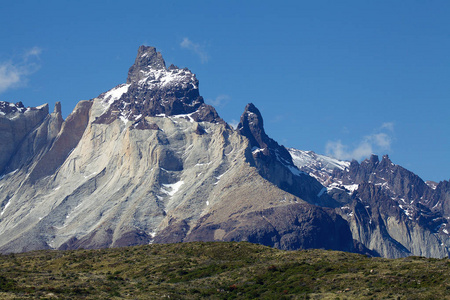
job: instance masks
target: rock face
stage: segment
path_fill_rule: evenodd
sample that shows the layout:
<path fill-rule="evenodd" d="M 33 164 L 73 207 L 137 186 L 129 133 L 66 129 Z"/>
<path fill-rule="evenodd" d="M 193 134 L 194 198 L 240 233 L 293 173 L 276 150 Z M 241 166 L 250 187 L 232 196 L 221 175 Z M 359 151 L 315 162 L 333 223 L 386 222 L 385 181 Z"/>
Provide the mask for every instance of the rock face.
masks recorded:
<path fill-rule="evenodd" d="M 25 108 L 21 102 L 15 104 L 1 101 L 0 104 L 0 138 L 2 142 L 2 146 L 0 148 L 0 174 L 11 172 L 16 169 L 8 169 L 7 167 L 14 153 L 17 151 L 23 140 L 29 133 L 36 129 L 37 126 L 44 122 L 44 119 L 49 118 L 48 113 L 48 105 L 43 105 L 37 108 Z"/>
<path fill-rule="evenodd" d="M 198 90 L 199 82 L 191 71 L 173 66 L 167 68 L 161 54 L 152 47 L 140 46 L 134 65 L 129 69 L 127 81 L 88 101 L 80 101 L 66 120 L 62 120 L 60 103 L 50 115 L 47 105 L 27 109 L 20 103 L 0 102 L 0 136 L 4 142 L 0 146 L 0 253 L 19 252 L 40 249 L 68 249 L 114 247 L 142 244 L 194 241 L 249 241 L 286 249 L 324 248 L 391 257 L 399 257 L 413 254 L 438 257 L 448 256 L 449 239 L 447 230 L 450 190 L 448 181 L 429 186 L 412 173 L 392 163 L 387 156 L 380 161 L 375 155 L 365 162 L 345 162 L 308 152 L 284 148 L 265 133 L 261 113 L 252 103 L 246 106 L 236 131 L 220 118 L 213 107 L 205 104 Z"/>
<path fill-rule="evenodd" d="M 26 166 L 30 161 L 31 157 L 41 154 L 55 139 L 62 125 L 63 120 L 61 114 L 61 104 L 57 102 L 53 113 L 49 115 L 47 104 L 37 107 L 25 108 L 21 102 L 16 104 L 5 102 L 0 102 L 0 138 L 2 142 L 0 149 L 0 175 L 12 172 L 18 168 Z"/>
<path fill-rule="evenodd" d="M 434 257 L 448 257 L 450 244 L 448 225 L 450 217 L 448 211 L 450 186 L 448 181 L 428 185 L 416 175 L 400 166 L 394 164 L 387 155 L 383 156 L 380 162 L 378 156 L 374 155 L 360 163 L 355 161 L 349 162 L 341 161 L 307 151 L 289 149 L 294 161 L 298 168 L 317 178 L 327 189 L 327 193 L 342 205 L 335 210 L 349 223 L 353 238 L 380 255 L 387 257 L 401 257 L 411 255 Z"/>
<path fill-rule="evenodd" d="M 288 152 L 265 134 L 259 111 L 252 105 L 247 106 L 242 118 L 242 130 L 234 130 L 220 118 L 214 108 L 205 104 L 198 90 L 198 81 L 191 71 L 173 66 L 166 68 L 161 54 L 151 47 L 141 46 L 135 62 L 129 71 L 127 81 L 91 100 L 80 102 L 66 120 L 62 122 L 59 103 L 52 114 L 48 114 L 47 106 L 26 109 L 15 105 L 19 111 L 2 111 L 1 120 L 10 125 L 3 130 L 10 133 L 16 115 L 27 121 L 16 130 L 22 135 L 12 147 L 3 149 L 3 169 L 0 182 L 0 251 L 5 253 L 44 249 L 66 249 L 112 247 L 151 243 L 180 242 L 198 240 L 247 240 L 286 249 L 319 248 L 367 252 L 364 246 L 353 239 L 347 222 L 331 208 L 317 206 L 313 203 L 328 205 L 332 198 L 318 196 L 323 187 L 319 182 L 296 168 Z M 251 122 L 260 123 L 260 127 L 254 127 Z M 253 112 L 257 115 L 257 119 L 250 119 Z"/>

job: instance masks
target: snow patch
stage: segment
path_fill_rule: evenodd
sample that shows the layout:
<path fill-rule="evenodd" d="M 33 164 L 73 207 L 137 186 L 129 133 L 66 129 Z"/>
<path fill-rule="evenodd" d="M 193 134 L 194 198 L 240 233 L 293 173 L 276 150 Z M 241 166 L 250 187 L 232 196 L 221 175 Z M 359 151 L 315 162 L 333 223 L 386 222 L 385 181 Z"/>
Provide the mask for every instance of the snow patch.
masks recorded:
<path fill-rule="evenodd" d="M 85 174 L 84 178 L 86 179 L 91 177 L 97 174 L 98 173 L 94 172 L 90 174 L 86 176 Z M 58 188 L 59 190 L 59 187 Z"/>
<path fill-rule="evenodd" d="M 4 207 L 1 213 L 0 212 L 0 216 L 2 216 L 6 210 L 9 205 L 10 205 L 11 201 L 10 199 Z"/>
<path fill-rule="evenodd" d="M 429 187 L 434 190 L 437 188 L 437 183 L 432 181 L 427 181 L 425 182 L 428 186 Z"/>
<path fill-rule="evenodd" d="M 187 114 L 182 114 L 174 115 L 170 116 L 170 119 L 177 118 L 188 118 L 191 123 L 195 122 L 194 121 L 194 119 L 192 117 L 193 114 L 197 112 L 196 110 L 195 112 L 194 112 Z"/>
<path fill-rule="evenodd" d="M 215 177 L 217 180 L 220 180 L 222 176 L 223 177 L 228 171 L 229 170 L 226 171 L 220 175 Z"/>
<path fill-rule="evenodd" d="M 162 88 L 166 86 L 180 86 L 184 88 L 188 88 L 188 84 L 192 86 L 193 89 L 198 89 L 198 86 L 196 86 L 194 78 L 195 78 L 195 74 L 190 71 L 186 69 L 174 69 L 170 70 L 162 69 L 155 70 L 151 69 L 147 71 L 142 70 L 139 72 L 143 73 L 143 78 L 137 83 L 141 86 L 145 86 L 150 89 Z"/>
<path fill-rule="evenodd" d="M 351 185 L 344 185 L 345 189 L 347 189 L 350 193 L 350 194 L 354 192 L 356 190 L 357 190 L 359 185 L 357 184 L 353 184 Z"/>
<path fill-rule="evenodd" d="M 293 165 L 288 161 L 281 156 L 280 155 L 278 150 L 275 150 L 275 153 L 277 160 L 287 168 L 288 168 L 290 172 L 296 176 L 305 175 L 306 175 L 306 173 L 301 171 L 294 165 Z"/>
<path fill-rule="evenodd" d="M 184 183 L 184 181 L 178 181 L 178 182 L 171 184 L 162 184 L 163 186 L 161 189 L 162 192 L 170 196 L 173 196 L 180 188 Z"/>
<path fill-rule="evenodd" d="M 153 244 L 154 237 L 156 236 L 157 232 L 155 231 L 151 232 L 148 234 L 152 237 L 151 238 L 149 242 L 149 244 Z"/>
<path fill-rule="evenodd" d="M 9 176 L 14 174 L 20 169 L 17 169 L 11 172 L 0 176 L 0 180 L 7 176 Z"/>
<path fill-rule="evenodd" d="M 403 211 L 406 216 L 411 220 L 412 220 L 412 211 L 411 207 L 406 206 L 402 205 L 399 205 L 399 206 Z"/>
<path fill-rule="evenodd" d="M 292 173 L 297 176 L 304 175 L 305 173 L 294 167 L 290 165 L 286 165 L 286 166 L 291 172 Z"/>
<path fill-rule="evenodd" d="M 265 150 L 267 148 L 259 148 L 255 146 L 251 149 L 253 155 L 258 154 L 256 153 L 261 152 Z"/>
<path fill-rule="evenodd" d="M 127 123 L 129 120 L 125 117 L 121 115 L 119 117 L 121 121 L 125 124 L 127 124 Z"/>
<path fill-rule="evenodd" d="M 305 151 L 292 148 L 288 148 L 289 153 L 290 153 L 294 163 L 298 168 L 307 167 L 316 168 L 320 168 L 329 172 L 336 168 L 341 170 L 345 170 L 349 168 L 351 162 L 339 160 L 334 158 L 323 155 L 317 154 L 312 151 Z"/>
<path fill-rule="evenodd" d="M 103 99 L 105 101 L 110 105 L 111 104 L 117 100 L 121 98 L 121 96 L 127 92 L 131 84 L 122 84 L 110 90 L 104 94 Z"/>

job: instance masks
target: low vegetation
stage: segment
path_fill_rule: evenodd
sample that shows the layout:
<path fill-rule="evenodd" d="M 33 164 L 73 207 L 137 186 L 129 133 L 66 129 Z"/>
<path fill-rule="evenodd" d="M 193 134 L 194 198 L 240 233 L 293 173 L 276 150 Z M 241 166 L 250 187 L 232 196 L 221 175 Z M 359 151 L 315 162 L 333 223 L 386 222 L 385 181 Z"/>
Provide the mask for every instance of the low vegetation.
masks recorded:
<path fill-rule="evenodd" d="M 418 257 L 395 259 L 370 258 L 356 254 L 323 250 L 283 251 L 249 243 L 232 243 L 215 242 L 211 243 L 191 243 L 141 246 L 111 249 L 66 251 L 40 251 L 0 256 L 0 299 L 158 299 L 162 298 L 179 299 L 197 299 L 201 298 L 216 299 L 450 299 L 450 261 L 446 259 L 429 259 Z"/>

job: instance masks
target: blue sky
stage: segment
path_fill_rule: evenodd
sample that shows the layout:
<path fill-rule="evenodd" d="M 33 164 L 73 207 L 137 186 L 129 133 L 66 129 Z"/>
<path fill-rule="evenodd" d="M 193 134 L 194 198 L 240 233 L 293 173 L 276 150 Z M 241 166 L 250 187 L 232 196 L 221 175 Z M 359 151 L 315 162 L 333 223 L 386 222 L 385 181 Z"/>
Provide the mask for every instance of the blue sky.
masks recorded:
<path fill-rule="evenodd" d="M 221 116 L 229 123 L 236 123 L 248 102 L 253 102 L 262 112 L 267 133 L 282 145 L 348 159 L 362 159 L 371 153 L 388 154 L 394 163 L 402 165 L 426 180 L 449 180 L 450 173 L 450 1 L 220 1 L 65 1 L 18 1 L 1 1 L 0 36 L 0 100 L 13 102 L 21 101 L 28 107 L 61 101 L 64 116 L 68 115 L 79 100 L 91 99 L 125 81 L 129 67 L 133 64 L 139 44 L 153 45 L 161 52 L 167 63 L 191 69 L 200 81 L 200 92 L 207 102 L 214 105 Z"/>

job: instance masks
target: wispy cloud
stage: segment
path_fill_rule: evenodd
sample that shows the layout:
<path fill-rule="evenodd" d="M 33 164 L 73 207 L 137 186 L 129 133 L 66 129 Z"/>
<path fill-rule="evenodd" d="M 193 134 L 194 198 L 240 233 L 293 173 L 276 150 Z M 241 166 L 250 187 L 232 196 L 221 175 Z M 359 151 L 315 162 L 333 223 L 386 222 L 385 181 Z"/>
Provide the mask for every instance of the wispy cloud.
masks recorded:
<path fill-rule="evenodd" d="M 22 76 L 20 71 L 10 62 L 4 62 L 0 63 L 0 93 L 1 93 L 12 87 L 16 86 L 20 81 Z"/>
<path fill-rule="evenodd" d="M 28 61 L 29 58 L 39 58 L 40 54 L 42 53 L 42 49 L 40 47 L 36 47 L 36 46 L 32 48 L 28 50 L 27 50 L 23 56 L 24 60 L 27 61 Z"/>
<path fill-rule="evenodd" d="M 326 147 L 326 154 L 339 159 L 345 160 L 349 160 L 353 159 L 360 160 L 365 158 L 373 154 L 383 151 L 390 151 L 393 139 L 392 135 L 394 132 L 394 123 L 390 122 L 388 123 L 384 123 L 377 129 L 375 133 L 365 136 L 361 140 L 355 147 L 351 147 L 342 143 L 341 140 L 327 142 Z"/>
<path fill-rule="evenodd" d="M 9 89 L 24 85 L 27 80 L 27 76 L 37 71 L 40 67 L 39 62 L 38 64 L 39 57 L 42 51 L 40 47 L 33 47 L 20 56 L 19 61 L 14 61 L 10 60 L 8 61 L 0 62 L 0 93 L 1 93 Z"/>
<path fill-rule="evenodd" d="M 209 59 L 209 55 L 207 53 L 204 49 L 204 46 L 200 45 L 202 44 L 195 43 L 188 38 L 186 36 L 180 44 L 181 47 L 189 50 L 198 55 L 202 63 L 206 63 Z"/>
<path fill-rule="evenodd" d="M 216 107 L 222 107 L 226 105 L 231 99 L 231 97 L 225 94 L 220 94 L 222 95 L 218 95 L 215 99 L 207 99 L 206 102 Z"/>
<path fill-rule="evenodd" d="M 394 123 L 392 122 L 386 122 L 381 125 L 381 129 L 386 129 L 392 132 L 394 131 Z"/>

